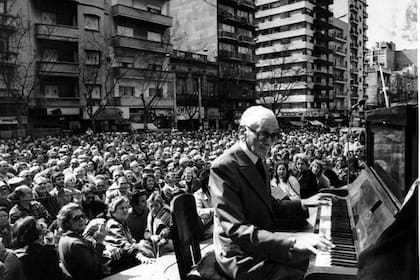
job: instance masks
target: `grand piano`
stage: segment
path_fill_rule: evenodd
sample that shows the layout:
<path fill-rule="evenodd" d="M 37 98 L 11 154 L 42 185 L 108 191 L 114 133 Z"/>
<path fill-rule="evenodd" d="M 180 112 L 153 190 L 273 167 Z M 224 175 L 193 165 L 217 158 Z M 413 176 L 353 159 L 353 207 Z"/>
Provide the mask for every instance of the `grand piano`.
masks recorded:
<path fill-rule="evenodd" d="M 320 206 L 317 210 L 314 232 L 330 238 L 336 246 L 329 252 L 320 252 L 311 258 L 309 267 L 305 276 L 305 280 L 330 279 L 382 279 L 418 279 L 418 196 L 417 192 L 418 160 L 418 105 L 405 105 L 388 108 L 382 108 L 366 112 L 367 130 L 367 166 L 353 183 L 347 186 L 348 193 L 343 200 L 332 201 L 329 205 Z"/>

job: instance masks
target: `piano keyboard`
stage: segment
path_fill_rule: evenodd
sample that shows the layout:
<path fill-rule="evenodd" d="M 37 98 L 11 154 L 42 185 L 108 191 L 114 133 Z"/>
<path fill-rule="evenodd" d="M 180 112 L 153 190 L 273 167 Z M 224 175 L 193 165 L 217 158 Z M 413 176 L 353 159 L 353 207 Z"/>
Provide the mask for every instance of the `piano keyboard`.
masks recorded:
<path fill-rule="evenodd" d="M 350 219 L 348 214 L 345 200 L 339 200 L 327 205 L 322 205 L 320 209 L 319 224 L 318 233 L 323 236 L 331 240 L 336 246 L 328 252 L 319 252 L 315 259 L 315 265 L 320 266 L 334 266 L 353 267 L 357 267 L 357 257 L 350 223 Z"/>

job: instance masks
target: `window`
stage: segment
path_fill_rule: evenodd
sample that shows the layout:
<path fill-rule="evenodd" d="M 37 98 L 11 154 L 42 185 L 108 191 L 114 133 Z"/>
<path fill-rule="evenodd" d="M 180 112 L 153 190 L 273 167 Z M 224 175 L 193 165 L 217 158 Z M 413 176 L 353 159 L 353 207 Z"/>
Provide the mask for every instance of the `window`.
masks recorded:
<path fill-rule="evenodd" d="M 90 15 L 86 14 L 85 17 L 85 29 L 88 30 L 99 31 L 99 20 L 100 20 L 99 16 L 95 15 Z"/>
<path fill-rule="evenodd" d="M 184 77 L 177 77 L 176 80 L 176 90 L 177 94 L 181 95 L 186 94 L 186 78 Z"/>
<path fill-rule="evenodd" d="M 161 42 L 162 40 L 162 34 L 148 31 L 147 34 L 147 40 L 152 41 Z"/>
<path fill-rule="evenodd" d="M 230 25 L 225 24 L 221 24 L 220 28 L 222 31 L 226 31 L 231 33 L 235 33 L 235 27 Z"/>
<path fill-rule="evenodd" d="M 58 53 L 56 49 L 44 49 L 42 57 L 43 62 L 44 61 L 57 61 L 58 57 Z"/>
<path fill-rule="evenodd" d="M 99 65 L 100 57 L 100 53 L 99 51 L 87 50 L 86 51 L 86 64 L 89 65 Z"/>
<path fill-rule="evenodd" d="M 161 14 L 161 7 L 149 5 L 147 5 L 147 11 L 154 14 Z"/>
<path fill-rule="evenodd" d="M 134 30 L 133 28 L 119 25 L 117 27 L 117 34 L 123 36 L 130 37 L 134 37 Z"/>
<path fill-rule="evenodd" d="M 87 85 L 86 88 L 88 97 L 90 94 L 91 99 L 100 99 L 101 97 L 101 86 L 99 85 Z"/>
<path fill-rule="evenodd" d="M 6 13 L 7 9 L 6 8 L 6 4 L 7 4 L 5 0 L 0 0 L 0 13 Z"/>
<path fill-rule="evenodd" d="M 207 80 L 207 96 L 214 96 L 216 92 L 216 84 L 214 80 Z"/>
<path fill-rule="evenodd" d="M 48 12 L 42 12 L 41 19 L 42 23 L 47 24 L 55 24 L 57 23 L 57 19 L 56 14 Z"/>
<path fill-rule="evenodd" d="M 154 70 L 159 71 L 157 70 L 162 70 L 162 65 L 160 64 L 148 64 L 148 69 Z"/>
<path fill-rule="evenodd" d="M 134 87 L 128 86 L 119 86 L 119 95 L 122 96 L 126 96 L 133 97 L 135 95 L 135 91 Z"/>
<path fill-rule="evenodd" d="M 58 97 L 59 95 L 59 86 L 57 85 L 45 85 L 44 92 L 45 97 Z"/>
<path fill-rule="evenodd" d="M 194 95 L 198 95 L 199 93 L 199 77 L 193 77 L 192 80 L 192 94 Z"/>
<path fill-rule="evenodd" d="M 149 97 L 154 97 L 152 96 L 161 97 L 163 96 L 163 89 L 161 88 L 149 88 Z"/>

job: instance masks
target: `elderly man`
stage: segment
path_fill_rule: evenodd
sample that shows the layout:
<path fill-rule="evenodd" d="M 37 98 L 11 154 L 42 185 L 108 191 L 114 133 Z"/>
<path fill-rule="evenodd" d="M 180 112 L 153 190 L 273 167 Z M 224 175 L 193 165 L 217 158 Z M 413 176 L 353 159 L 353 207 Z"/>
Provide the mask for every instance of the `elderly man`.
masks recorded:
<path fill-rule="evenodd" d="M 255 106 L 247 109 L 242 116 L 239 128 L 239 142 L 233 146 L 214 161 L 211 167 L 209 183 L 213 205 L 215 209 L 214 224 L 214 237 L 215 253 L 217 262 L 226 275 L 236 280 L 253 279 L 275 280 L 280 279 L 302 279 L 307 267 L 307 257 L 311 253 L 316 253 L 317 249 L 326 250 L 333 246 L 328 240 L 311 233 L 304 235 L 276 232 L 277 228 L 285 225 L 280 223 L 288 220 L 298 224 L 305 221 L 308 214 L 305 204 L 309 205 L 319 203 L 318 197 L 306 201 L 274 200 L 270 194 L 269 177 L 265 163 L 265 158 L 279 131 L 279 127 L 274 113 L 270 110 L 261 106 Z"/>

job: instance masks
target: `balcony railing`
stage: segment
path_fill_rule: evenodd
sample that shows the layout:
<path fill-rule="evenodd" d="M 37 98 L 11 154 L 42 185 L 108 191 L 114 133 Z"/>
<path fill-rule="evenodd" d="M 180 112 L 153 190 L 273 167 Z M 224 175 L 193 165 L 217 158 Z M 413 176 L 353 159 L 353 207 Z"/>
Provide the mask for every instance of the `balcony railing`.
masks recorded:
<path fill-rule="evenodd" d="M 224 39 L 228 39 L 237 41 L 238 40 L 238 36 L 235 34 L 231 32 L 220 30 L 219 33 L 219 38 Z"/>
<path fill-rule="evenodd" d="M 220 50 L 219 53 L 220 57 L 224 58 L 228 58 L 232 59 L 241 60 L 241 57 L 239 53 L 232 51 L 224 50 Z"/>
<path fill-rule="evenodd" d="M 172 17 L 147 11 L 124 5 L 120 4 L 112 5 L 112 9 L 111 11 L 113 16 L 118 16 L 125 17 L 146 22 L 149 22 L 165 26 L 166 27 L 172 27 Z"/>
<path fill-rule="evenodd" d="M 119 67 L 115 67 L 115 72 L 118 77 L 122 77 L 127 78 L 131 77 L 136 78 L 140 77 L 147 78 L 147 80 L 168 81 L 173 80 L 173 72 L 160 70 L 155 70 L 143 68 L 137 68 Z"/>
<path fill-rule="evenodd" d="M 16 17 L 12 15 L 3 13 L 2 15 L 0 12 L 0 29 L 12 31 L 16 29 L 15 21 Z"/>
<path fill-rule="evenodd" d="M 59 40 L 73 42 L 77 42 L 79 39 L 79 31 L 77 27 L 77 26 L 56 25 L 50 24 L 44 24 L 38 23 L 37 25 L 36 23 L 35 34 L 37 39 Z"/>
<path fill-rule="evenodd" d="M 74 77 L 78 77 L 79 73 L 79 69 L 78 64 L 77 62 L 71 62 L 51 61 L 38 61 L 38 73 L 39 75 L 50 76 L 61 76 Z"/>
<path fill-rule="evenodd" d="M 252 43 L 254 42 L 254 39 L 252 37 L 245 35 L 239 35 L 239 39 L 241 42 Z"/>
<path fill-rule="evenodd" d="M 227 20 L 236 21 L 234 22 L 239 22 L 241 21 L 240 17 L 237 16 L 233 14 L 226 10 L 219 8 L 218 11 L 218 15 L 222 18 Z"/>
<path fill-rule="evenodd" d="M 75 92 L 75 96 L 71 97 L 65 96 L 67 97 L 59 96 L 36 96 L 35 99 L 35 104 L 39 106 L 54 106 L 61 107 L 59 106 L 66 107 L 81 106 L 81 101 L 79 96 L 78 95 L 77 97 Z"/>
<path fill-rule="evenodd" d="M 167 43 L 152 41 L 145 39 L 138 38 L 132 37 L 128 37 L 119 35 L 113 37 L 113 45 L 116 47 L 121 47 L 148 51 L 169 54 L 167 53 L 172 53 L 173 49 L 172 45 Z"/>
<path fill-rule="evenodd" d="M 207 56 L 202 54 L 199 54 L 191 52 L 176 50 L 174 50 L 173 53 L 173 57 L 184 59 L 193 60 L 195 61 L 208 62 Z"/>
<path fill-rule="evenodd" d="M 254 1 L 250 0 L 241 0 L 237 1 L 239 2 L 238 4 L 251 9 L 255 9 L 255 6 Z"/>

